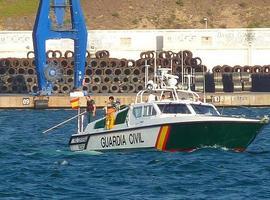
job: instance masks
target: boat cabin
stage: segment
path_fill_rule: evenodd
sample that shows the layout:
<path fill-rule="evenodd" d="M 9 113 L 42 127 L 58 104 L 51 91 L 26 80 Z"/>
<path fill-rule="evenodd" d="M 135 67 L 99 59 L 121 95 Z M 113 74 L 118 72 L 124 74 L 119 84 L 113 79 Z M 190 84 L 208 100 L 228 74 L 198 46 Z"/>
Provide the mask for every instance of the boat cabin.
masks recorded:
<path fill-rule="evenodd" d="M 143 123 L 149 124 L 153 123 L 153 120 L 158 120 L 163 118 L 174 117 L 179 117 L 189 115 L 203 115 L 216 116 L 220 115 L 216 108 L 213 105 L 199 101 L 197 94 L 192 92 L 191 93 L 183 92 L 186 96 L 185 99 L 182 95 L 181 97 L 178 95 L 180 91 L 169 91 L 172 96 L 168 96 L 168 98 L 162 99 L 162 95 L 169 92 L 163 90 L 159 93 L 150 93 L 147 98 L 142 96 L 148 92 L 140 92 L 139 96 L 137 95 L 135 103 L 128 106 L 122 106 L 120 110 L 116 113 L 115 126 L 112 130 L 119 128 L 124 128 L 132 126 L 137 126 Z M 91 123 L 87 126 L 91 129 L 104 131 L 106 119 L 103 118 Z"/>

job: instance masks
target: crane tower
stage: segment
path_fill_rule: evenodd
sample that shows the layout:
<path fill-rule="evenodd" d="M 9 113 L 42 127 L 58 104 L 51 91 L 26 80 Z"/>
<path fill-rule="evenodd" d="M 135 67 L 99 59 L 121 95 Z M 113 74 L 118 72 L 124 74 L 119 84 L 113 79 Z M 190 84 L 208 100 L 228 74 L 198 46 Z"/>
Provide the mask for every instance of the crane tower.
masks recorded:
<path fill-rule="evenodd" d="M 53 80 L 59 77 L 58 71 L 56 66 L 48 61 L 46 53 L 46 40 L 55 39 L 72 39 L 74 42 L 74 89 L 80 89 L 81 87 L 85 72 L 86 49 L 87 43 L 87 31 L 83 14 L 80 4 L 80 0 L 40 0 L 39 6 L 33 31 L 33 42 L 35 54 L 35 59 L 38 82 L 39 92 L 40 95 L 50 95 L 52 90 Z"/>

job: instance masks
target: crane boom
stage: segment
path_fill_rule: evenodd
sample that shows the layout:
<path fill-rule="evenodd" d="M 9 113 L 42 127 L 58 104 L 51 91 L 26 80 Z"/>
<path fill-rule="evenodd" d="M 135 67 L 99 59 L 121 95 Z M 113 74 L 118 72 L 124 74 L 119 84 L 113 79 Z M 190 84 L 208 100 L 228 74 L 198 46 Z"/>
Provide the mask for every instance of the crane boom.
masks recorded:
<path fill-rule="evenodd" d="M 52 80 L 47 76 L 51 77 L 55 76 L 55 68 L 51 66 L 47 59 L 46 52 L 46 40 L 53 39 L 72 39 L 74 42 L 74 89 L 80 89 L 84 77 L 85 71 L 86 52 L 87 40 L 87 31 L 83 14 L 80 4 L 80 0 L 40 0 L 39 6 L 33 31 L 33 42 L 35 54 L 35 59 L 39 90 L 41 95 L 50 95 L 52 90 Z"/>

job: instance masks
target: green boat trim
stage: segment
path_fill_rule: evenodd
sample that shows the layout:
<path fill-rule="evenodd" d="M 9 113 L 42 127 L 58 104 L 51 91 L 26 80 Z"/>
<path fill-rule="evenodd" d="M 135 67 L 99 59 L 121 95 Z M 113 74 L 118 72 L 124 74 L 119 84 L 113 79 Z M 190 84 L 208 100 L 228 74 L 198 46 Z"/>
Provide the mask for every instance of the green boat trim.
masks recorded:
<path fill-rule="evenodd" d="M 170 125 L 170 130 L 166 144 L 164 150 L 169 151 L 190 151 L 194 149 L 202 148 L 207 147 L 216 147 L 232 149 L 238 151 L 244 151 L 248 146 L 256 137 L 259 132 L 264 125 L 264 123 L 242 122 L 232 122 L 216 121 L 211 122 L 202 122 L 182 123 L 174 124 Z"/>

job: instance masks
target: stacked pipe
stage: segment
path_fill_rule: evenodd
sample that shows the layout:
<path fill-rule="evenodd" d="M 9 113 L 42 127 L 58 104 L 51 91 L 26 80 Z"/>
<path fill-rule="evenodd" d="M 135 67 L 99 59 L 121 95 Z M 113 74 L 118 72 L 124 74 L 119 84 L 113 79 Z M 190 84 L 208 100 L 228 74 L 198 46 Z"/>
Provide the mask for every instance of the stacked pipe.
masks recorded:
<path fill-rule="evenodd" d="M 95 93 L 134 93 L 144 88 L 145 84 L 145 78 L 146 64 L 148 67 L 148 79 L 153 78 L 155 65 L 158 67 L 172 67 L 173 73 L 179 75 L 180 77 L 179 81 L 181 81 L 182 65 L 184 72 L 195 72 L 195 84 L 197 84 L 197 90 L 201 92 L 203 84 L 203 72 L 206 71 L 206 67 L 201 65 L 201 59 L 197 57 L 194 58 L 191 51 L 180 51 L 177 53 L 170 51 L 163 51 L 158 53 L 151 51 L 142 52 L 138 60 L 110 58 L 110 53 L 105 50 L 95 52 L 95 57 L 91 59 L 89 52 L 87 52 L 86 67 L 83 89 Z M 34 93 L 38 91 L 36 72 L 34 58 L 34 52 L 27 52 L 27 58 L 8 58 L 0 59 L 0 93 Z M 48 62 L 52 62 L 58 68 L 62 75 L 61 78 L 53 83 L 53 94 L 67 94 L 73 89 L 74 61 L 74 53 L 71 51 L 62 52 L 58 50 L 54 51 L 50 50 L 46 52 Z"/>
<path fill-rule="evenodd" d="M 130 93 L 137 92 L 145 87 L 145 78 L 146 64 L 148 68 L 150 80 L 154 75 L 154 66 L 168 68 L 172 68 L 173 73 L 180 77 L 179 82 L 182 81 L 182 72 L 187 73 L 194 72 L 195 91 L 202 91 L 205 83 L 206 92 L 215 92 L 250 91 L 258 92 L 265 91 L 270 91 L 269 81 L 270 73 L 270 65 L 260 66 L 241 66 L 237 65 L 233 67 L 226 65 L 213 67 L 213 74 L 207 73 L 205 81 L 203 75 L 207 70 L 206 66 L 201 65 L 201 59 L 193 56 L 192 52 L 188 51 L 180 51 L 176 53 L 171 51 L 164 51 L 157 53 L 153 51 L 142 52 L 138 60 L 134 60 L 111 58 L 108 51 L 105 50 L 96 52 L 95 57 L 91 58 L 89 52 L 87 52 L 86 73 L 83 89 L 95 93 Z M 35 92 L 38 90 L 36 72 L 33 52 L 29 52 L 26 58 L 6 58 L 0 59 L 0 93 L 24 93 Z M 51 50 L 47 52 L 48 62 L 53 62 L 59 69 L 63 75 L 60 80 L 54 81 L 53 94 L 67 94 L 73 89 L 74 61 L 74 53 L 70 51 L 63 52 Z"/>
<path fill-rule="evenodd" d="M 253 69 L 253 74 L 251 75 L 252 79 L 252 91 L 257 92 L 270 92 L 270 65 L 266 65 L 262 66 L 254 66 Z"/>
<path fill-rule="evenodd" d="M 136 65 L 136 62 L 133 60 L 124 59 L 110 58 L 109 52 L 105 50 L 101 51 L 97 51 L 94 58 L 88 58 L 87 60 L 86 73 L 85 71 L 86 76 L 85 80 L 84 89 L 89 92 L 96 93 L 132 93 L 137 92 L 139 88 L 144 88 L 143 78 L 142 67 Z"/>
<path fill-rule="evenodd" d="M 171 51 L 162 51 L 158 53 L 157 52 L 156 66 L 159 67 L 166 68 L 170 68 L 172 69 L 172 73 L 178 75 L 179 77 L 179 82 L 182 83 L 182 79 L 183 79 L 182 74 L 190 73 L 194 73 L 196 75 L 195 76 L 192 82 L 194 83 L 193 88 L 194 86 L 196 91 L 202 91 L 203 89 L 204 83 L 204 79 L 203 75 L 207 70 L 206 66 L 201 65 L 202 61 L 199 57 L 193 57 L 193 55 L 191 51 L 186 50 L 184 51 L 180 51 L 176 53 Z M 136 61 L 139 65 L 149 65 L 149 69 L 152 74 L 153 74 L 155 63 L 155 52 L 153 51 L 148 51 L 146 52 L 142 52 L 140 56 L 140 59 Z M 187 80 L 183 80 L 184 83 L 185 83 L 189 82 Z M 183 86 L 187 88 L 187 84 Z"/>
<path fill-rule="evenodd" d="M 33 59 L 21 58 L 3 58 L 5 59 L 0 59 L 0 92 L 3 93 L 26 93 L 31 89 L 31 85 L 37 82 L 36 81 L 36 80 L 34 64 Z"/>
<path fill-rule="evenodd" d="M 228 92 L 249 91 L 260 92 L 264 91 L 266 92 L 270 91 L 270 87 L 269 87 L 266 82 L 270 76 L 270 65 L 261 66 L 257 65 L 253 66 L 244 66 L 236 65 L 233 67 L 226 65 L 222 65 L 224 66 L 216 66 L 212 69 L 215 79 L 215 90 L 216 92 L 221 91 Z"/>
<path fill-rule="evenodd" d="M 207 70 L 206 66 L 202 65 L 200 66 L 202 67 L 199 67 L 195 68 L 195 74 L 194 72 L 195 82 L 195 91 L 199 92 L 203 92 L 206 87 L 205 77 L 205 73 Z"/>
<path fill-rule="evenodd" d="M 215 92 L 215 88 L 214 77 L 213 73 L 207 72 L 205 75 L 205 91 L 208 92 Z"/>
<path fill-rule="evenodd" d="M 220 66 L 215 66 L 212 70 L 214 78 L 215 92 L 223 92 L 223 88 L 222 75 L 222 67 Z"/>

